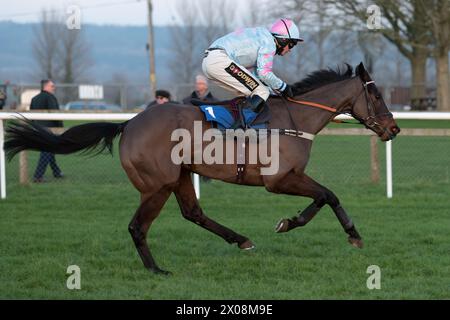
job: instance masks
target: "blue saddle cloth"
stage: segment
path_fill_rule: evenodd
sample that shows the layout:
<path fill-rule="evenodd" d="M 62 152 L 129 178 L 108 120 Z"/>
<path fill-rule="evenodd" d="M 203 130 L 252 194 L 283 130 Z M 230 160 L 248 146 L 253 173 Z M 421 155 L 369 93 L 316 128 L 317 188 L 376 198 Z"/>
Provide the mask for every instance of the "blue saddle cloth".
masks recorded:
<path fill-rule="evenodd" d="M 210 122 L 217 123 L 218 129 L 227 129 L 231 128 L 235 121 L 229 109 L 223 106 L 219 106 L 215 105 L 211 106 L 209 105 L 200 106 L 201 111 L 204 113 L 206 120 Z M 255 129 L 267 129 L 267 124 L 263 123 L 253 125 L 253 123 L 257 117 L 258 114 L 249 109 L 244 109 L 243 112 L 246 124 L 248 124 L 250 128 Z"/>

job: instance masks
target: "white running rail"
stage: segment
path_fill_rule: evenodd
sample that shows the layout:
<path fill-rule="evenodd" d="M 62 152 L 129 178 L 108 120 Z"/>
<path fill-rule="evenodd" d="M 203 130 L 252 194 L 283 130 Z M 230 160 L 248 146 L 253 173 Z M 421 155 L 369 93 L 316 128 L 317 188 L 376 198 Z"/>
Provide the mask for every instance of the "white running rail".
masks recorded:
<path fill-rule="evenodd" d="M 23 113 L 7 112 L 0 112 L 0 199 L 6 199 L 6 182 L 5 159 L 5 154 L 3 149 L 4 137 L 4 120 L 13 119 L 20 119 L 22 115 L 31 120 L 74 120 L 97 121 L 125 121 L 130 119 L 137 115 L 137 113 L 65 113 L 61 112 L 53 113 L 47 113 L 27 112 Z M 399 112 L 394 114 L 394 119 L 399 120 L 450 120 L 450 113 L 432 112 Z M 392 160 L 392 151 L 393 143 L 390 141 L 386 143 L 386 149 L 387 195 L 388 199 L 393 197 L 393 183 Z M 194 175 L 194 184 L 197 197 L 200 198 L 200 185 L 198 175 Z M 343 120 L 353 119 L 348 116 L 340 116 L 335 119 Z"/>

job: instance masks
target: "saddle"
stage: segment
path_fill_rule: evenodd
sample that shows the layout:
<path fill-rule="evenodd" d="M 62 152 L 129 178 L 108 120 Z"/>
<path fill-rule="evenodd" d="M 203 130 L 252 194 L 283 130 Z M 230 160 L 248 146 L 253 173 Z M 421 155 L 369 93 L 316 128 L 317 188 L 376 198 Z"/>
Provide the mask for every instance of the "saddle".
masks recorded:
<path fill-rule="evenodd" d="M 260 113 L 256 113 L 249 109 L 245 108 L 246 101 L 246 97 L 238 97 L 231 100 L 204 103 L 206 102 L 196 99 L 192 99 L 191 103 L 196 106 L 200 107 L 201 111 L 205 114 L 206 120 L 212 123 L 219 129 L 229 129 L 231 128 L 236 129 L 266 129 L 270 120 L 270 109 L 266 103 Z"/>
<path fill-rule="evenodd" d="M 227 129 L 244 129 L 242 130 L 253 129 L 258 130 L 263 129 L 267 129 L 270 119 L 270 107 L 265 102 L 262 112 L 257 113 L 245 107 L 247 99 L 244 97 L 240 97 L 230 100 L 208 103 L 195 99 L 190 100 L 192 104 L 199 107 L 204 114 L 206 121 L 210 122 L 217 129 L 225 131 Z M 237 164 L 236 178 L 238 183 L 242 183 L 245 172 L 246 164 Z"/>

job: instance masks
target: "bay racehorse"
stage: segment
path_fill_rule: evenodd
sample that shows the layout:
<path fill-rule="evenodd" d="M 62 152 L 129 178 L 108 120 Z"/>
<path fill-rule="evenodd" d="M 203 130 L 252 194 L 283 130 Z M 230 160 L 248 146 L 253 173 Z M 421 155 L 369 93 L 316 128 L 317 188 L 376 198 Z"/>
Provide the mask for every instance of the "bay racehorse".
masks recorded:
<path fill-rule="evenodd" d="M 150 251 L 146 238 L 150 227 L 170 195 L 174 193 L 184 217 L 244 250 L 252 249 L 254 245 L 248 238 L 221 225 L 205 215 L 199 205 L 191 179 L 191 172 L 230 183 L 254 186 L 263 186 L 272 193 L 293 195 L 312 198 L 314 202 L 297 216 L 281 220 L 275 228 L 279 234 L 307 225 L 326 204 L 330 206 L 347 234 L 349 242 L 356 247 L 362 248 L 362 239 L 351 220 L 341 205 L 335 194 L 305 174 L 314 137 L 339 114 L 349 114 L 378 135 L 383 142 L 393 139 L 400 131 L 375 84 L 362 63 L 356 69 L 355 76 L 350 65 L 345 71 L 323 70 L 313 73 L 294 86 L 295 99 L 269 98 L 268 103 L 271 113 L 269 129 L 284 129 L 285 135 L 279 137 L 279 169 L 275 175 L 261 175 L 261 163 L 245 165 L 245 171 L 237 175 L 238 164 L 209 164 L 173 163 L 170 152 L 177 143 L 171 137 L 174 130 L 182 128 L 193 134 L 195 121 L 202 121 L 204 130 L 210 129 L 212 124 L 205 122 L 203 113 L 195 106 L 169 104 L 152 107 L 124 123 L 90 123 L 72 127 L 59 136 L 28 120 L 11 123 L 8 127 L 5 147 L 9 160 L 20 151 L 28 149 L 63 154 L 68 154 L 83 150 L 111 150 L 114 138 L 121 135 L 119 147 L 121 163 L 131 182 L 141 195 L 140 204 L 129 225 L 129 231 L 145 267 L 156 273 L 168 273 L 158 267 Z"/>

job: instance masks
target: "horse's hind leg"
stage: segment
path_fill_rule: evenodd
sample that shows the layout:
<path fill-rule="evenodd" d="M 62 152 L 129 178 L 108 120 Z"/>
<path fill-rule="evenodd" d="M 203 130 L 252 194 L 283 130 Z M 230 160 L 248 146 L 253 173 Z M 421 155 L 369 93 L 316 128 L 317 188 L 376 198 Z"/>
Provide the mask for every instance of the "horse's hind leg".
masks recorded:
<path fill-rule="evenodd" d="M 156 273 L 168 274 L 169 272 L 163 270 L 158 267 L 151 253 L 146 240 L 147 233 L 152 223 L 157 217 L 172 191 L 166 187 L 157 192 L 152 194 L 142 194 L 141 203 L 129 225 L 129 231 L 136 246 L 138 252 L 146 268 Z"/>
<path fill-rule="evenodd" d="M 174 191 L 176 197 L 180 207 L 183 217 L 192 222 L 221 237 L 230 244 L 237 243 L 240 248 L 246 250 L 253 249 L 254 247 L 253 243 L 247 238 L 221 225 L 204 215 L 196 197 L 195 191 L 192 184 L 190 172 L 183 170 L 181 174 L 178 187 Z"/>
<path fill-rule="evenodd" d="M 315 181 L 305 174 L 299 176 L 292 173 L 286 176 L 280 183 L 273 186 L 271 191 L 293 195 L 305 196 L 314 199 L 314 202 L 298 216 L 290 219 L 284 219 L 279 222 L 275 230 L 279 233 L 287 232 L 298 227 L 302 227 L 309 223 L 322 208 L 327 204 L 331 207 L 342 226 L 344 230 L 349 236 L 348 240 L 353 246 L 361 248 L 362 246 L 362 240 L 352 221 L 340 204 L 339 200 L 335 194 Z"/>

